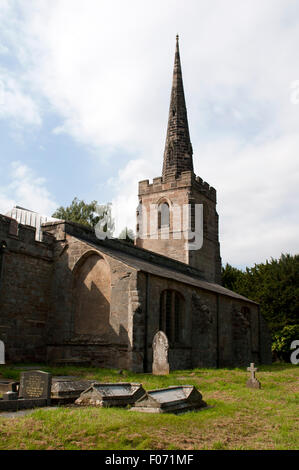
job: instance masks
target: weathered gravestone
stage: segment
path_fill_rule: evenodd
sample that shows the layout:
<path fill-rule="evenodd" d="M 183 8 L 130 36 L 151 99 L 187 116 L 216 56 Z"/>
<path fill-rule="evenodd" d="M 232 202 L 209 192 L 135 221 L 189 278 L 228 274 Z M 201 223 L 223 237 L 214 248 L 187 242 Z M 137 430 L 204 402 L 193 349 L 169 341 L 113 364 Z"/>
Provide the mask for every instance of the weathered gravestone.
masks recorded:
<path fill-rule="evenodd" d="M 5 347 L 4 342 L 0 340 L 0 365 L 6 364 L 5 363 Z"/>
<path fill-rule="evenodd" d="M 247 381 L 246 385 L 250 388 L 260 389 L 261 387 L 261 383 L 256 379 L 255 374 L 255 373 L 258 369 L 254 367 L 254 363 L 251 363 L 249 367 L 247 369 L 251 374 L 250 378 Z"/>
<path fill-rule="evenodd" d="M 92 386 L 85 390 L 75 402 L 76 405 L 89 406 L 98 406 L 102 407 L 119 406 L 125 407 L 125 406 L 134 404 L 139 399 L 145 395 L 146 393 L 141 384 L 137 383 L 93 383 Z"/>
<path fill-rule="evenodd" d="M 153 351 L 153 358 L 152 371 L 153 375 L 165 375 L 169 374 L 169 369 L 168 354 L 169 346 L 168 339 L 166 335 L 163 331 L 158 331 L 155 335 L 153 341 L 152 347 Z"/>
<path fill-rule="evenodd" d="M 179 413 L 198 409 L 206 407 L 207 405 L 202 399 L 201 393 L 193 385 L 184 385 L 182 386 L 172 386 L 167 388 L 148 391 L 145 396 L 139 399 L 131 410 L 134 411 L 138 411 L 154 413 Z"/>
<path fill-rule="evenodd" d="M 26 372 L 22 372 L 19 387 L 19 393 L 12 391 L 5 392 L 2 400 L 0 398 L 0 411 L 15 411 L 40 407 L 44 407 L 50 405 L 51 401 L 51 374 L 40 371 L 33 370 Z"/>
<path fill-rule="evenodd" d="M 72 403 L 79 397 L 81 393 L 91 386 L 94 381 L 88 380 L 81 380 L 77 377 L 65 376 L 52 377 L 51 396 L 52 402 L 57 404 Z"/>
<path fill-rule="evenodd" d="M 30 399 L 39 399 L 48 400 L 50 405 L 51 393 L 51 374 L 46 372 L 33 370 L 31 371 L 22 372 L 21 374 L 19 390 L 19 398 Z"/>

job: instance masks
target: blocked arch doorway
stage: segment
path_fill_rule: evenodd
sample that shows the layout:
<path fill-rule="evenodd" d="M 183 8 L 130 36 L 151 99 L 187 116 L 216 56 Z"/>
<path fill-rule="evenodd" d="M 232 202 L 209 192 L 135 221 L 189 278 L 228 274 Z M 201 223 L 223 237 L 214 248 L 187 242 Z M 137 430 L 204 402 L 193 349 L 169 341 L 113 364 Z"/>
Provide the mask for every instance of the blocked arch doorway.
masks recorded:
<path fill-rule="evenodd" d="M 108 333 L 109 327 L 110 308 L 111 286 L 111 278 L 110 267 L 103 257 L 96 253 L 92 253 L 87 256 L 85 256 L 78 262 L 74 272 L 73 295 L 74 302 L 73 309 L 73 331 L 75 335 L 94 336 L 104 336 Z"/>

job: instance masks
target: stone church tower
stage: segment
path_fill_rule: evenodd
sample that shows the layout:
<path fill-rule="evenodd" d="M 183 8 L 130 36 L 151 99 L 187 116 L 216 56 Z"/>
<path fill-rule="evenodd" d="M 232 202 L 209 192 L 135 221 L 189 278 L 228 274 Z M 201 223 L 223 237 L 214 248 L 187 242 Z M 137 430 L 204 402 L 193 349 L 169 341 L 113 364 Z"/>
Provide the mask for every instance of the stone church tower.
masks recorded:
<path fill-rule="evenodd" d="M 193 152 L 190 139 L 180 59 L 178 37 L 177 35 L 172 87 L 166 141 L 164 155 L 162 177 L 154 178 L 153 183 L 149 185 L 149 180 L 141 181 L 139 185 L 139 204 L 136 243 L 138 247 L 147 249 L 177 260 L 199 269 L 202 273 L 203 278 L 210 282 L 221 283 L 221 267 L 220 248 L 218 234 L 218 215 L 216 209 L 216 190 L 193 173 Z M 196 227 L 195 222 L 200 224 L 200 230 L 202 234 L 202 243 L 199 248 L 194 249 L 192 233 Z M 183 222 L 188 219 L 189 229 L 188 236 L 185 236 Z M 142 222 L 142 236 L 140 228 Z M 200 212 L 196 213 L 199 207 Z"/>

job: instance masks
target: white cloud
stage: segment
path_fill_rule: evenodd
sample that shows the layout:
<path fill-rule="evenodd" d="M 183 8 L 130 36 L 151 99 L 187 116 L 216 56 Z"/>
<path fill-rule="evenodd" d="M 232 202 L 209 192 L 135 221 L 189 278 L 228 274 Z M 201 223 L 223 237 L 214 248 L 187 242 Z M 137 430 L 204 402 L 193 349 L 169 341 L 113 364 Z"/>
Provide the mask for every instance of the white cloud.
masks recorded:
<path fill-rule="evenodd" d="M 136 210 L 138 203 L 137 195 L 138 193 L 138 182 L 142 180 L 154 177 L 155 175 L 150 163 L 146 160 L 140 159 L 129 161 L 125 168 L 119 170 L 118 175 L 107 182 L 113 188 L 116 195 L 112 201 L 112 212 L 115 219 L 115 236 L 118 236 L 121 231 L 126 227 L 131 228 L 135 233 L 136 221 Z"/>
<path fill-rule="evenodd" d="M 12 4 L 18 6 L 19 15 L 15 17 L 7 1 L 0 2 L 0 18 L 4 26 L 2 34 L 6 41 L 3 45 L 13 50 L 23 69 L 22 79 L 10 81 L 11 94 L 7 114 L 25 116 L 25 122 L 37 123 L 40 119 L 39 100 L 42 96 L 48 100 L 50 110 L 59 114 L 61 120 L 53 129 L 54 135 L 64 133 L 110 157 L 114 151 L 132 156 L 128 162 L 110 182 L 115 194 L 114 201 L 121 210 L 120 230 L 125 225 L 134 226 L 138 180 L 160 175 L 168 112 L 175 34 L 179 32 L 186 97 L 196 172 L 218 190 L 223 260 L 238 264 L 251 264 L 271 256 L 279 256 L 280 251 L 296 251 L 298 232 L 294 201 L 298 193 L 296 181 L 297 169 L 299 107 L 291 103 L 291 83 L 299 79 L 299 65 L 297 59 L 297 46 L 299 39 L 299 5 L 289 0 L 253 0 L 244 3 L 237 0 L 188 1 L 168 0 L 147 2 L 140 0 L 85 1 L 75 0 L 15 0 Z"/>
<path fill-rule="evenodd" d="M 15 125 L 20 126 L 25 124 L 34 125 L 41 125 L 41 120 L 40 114 L 36 104 L 30 96 L 22 89 L 22 85 L 17 80 L 17 79 L 5 71 L 0 69 L 0 119 L 5 119 L 12 120 Z"/>
<path fill-rule="evenodd" d="M 296 156 L 299 146 L 299 137 L 296 133 L 274 139 L 270 142 L 262 142 L 257 145 L 249 144 L 237 146 L 235 141 L 231 142 L 224 140 L 207 146 L 202 150 L 212 167 L 206 173 L 210 176 L 206 179 L 218 189 L 218 210 L 220 217 L 221 253 L 224 261 L 237 265 L 251 265 L 255 262 L 262 262 L 271 257 L 279 257 L 282 252 L 296 253 L 298 249 L 299 227 L 297 214 L 299 202 L 298 184 L 299 178 L 299 169 Z"/>
<path fill-rule="evenodd" d="M 51 215 L 58 206 L 54 199 L 46 187 L 46 181 L 43 177 L 38 177 L 33 170 L 19 161 L 14 161 L 11 165 L 9 184 L 1 189 L 0 194 L 0 213 L 4 214 L 11 210 L 14 205 L 18 205 L 25 208 L 39 213 L 43 215 Z"/>

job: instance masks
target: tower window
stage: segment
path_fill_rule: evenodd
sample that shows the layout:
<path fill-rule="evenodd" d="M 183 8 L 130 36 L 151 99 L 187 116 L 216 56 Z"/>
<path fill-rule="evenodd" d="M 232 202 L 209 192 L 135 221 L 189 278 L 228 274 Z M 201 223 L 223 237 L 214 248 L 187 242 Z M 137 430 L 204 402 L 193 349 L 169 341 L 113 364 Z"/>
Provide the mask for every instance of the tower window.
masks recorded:
<path fill-rule="evenodd" d="M 167 289 L 161 293 L 160 302 L 160 313 L 159 330 L 164 331 L 167 336 L 170 343 L 178 343 L 183 341 L 183 334 L 182 336 L 183 328 L 184 302 L 183 296 L 178 292 L 174 290 Z"/>
<path fill-rule="evenodd" d="M 158 229 L 160 229 L 164 227 L 169 227 L 170 223 L 170 211 L 168 203 L 164 202 L 160 204 L 158 208 Z"/>

